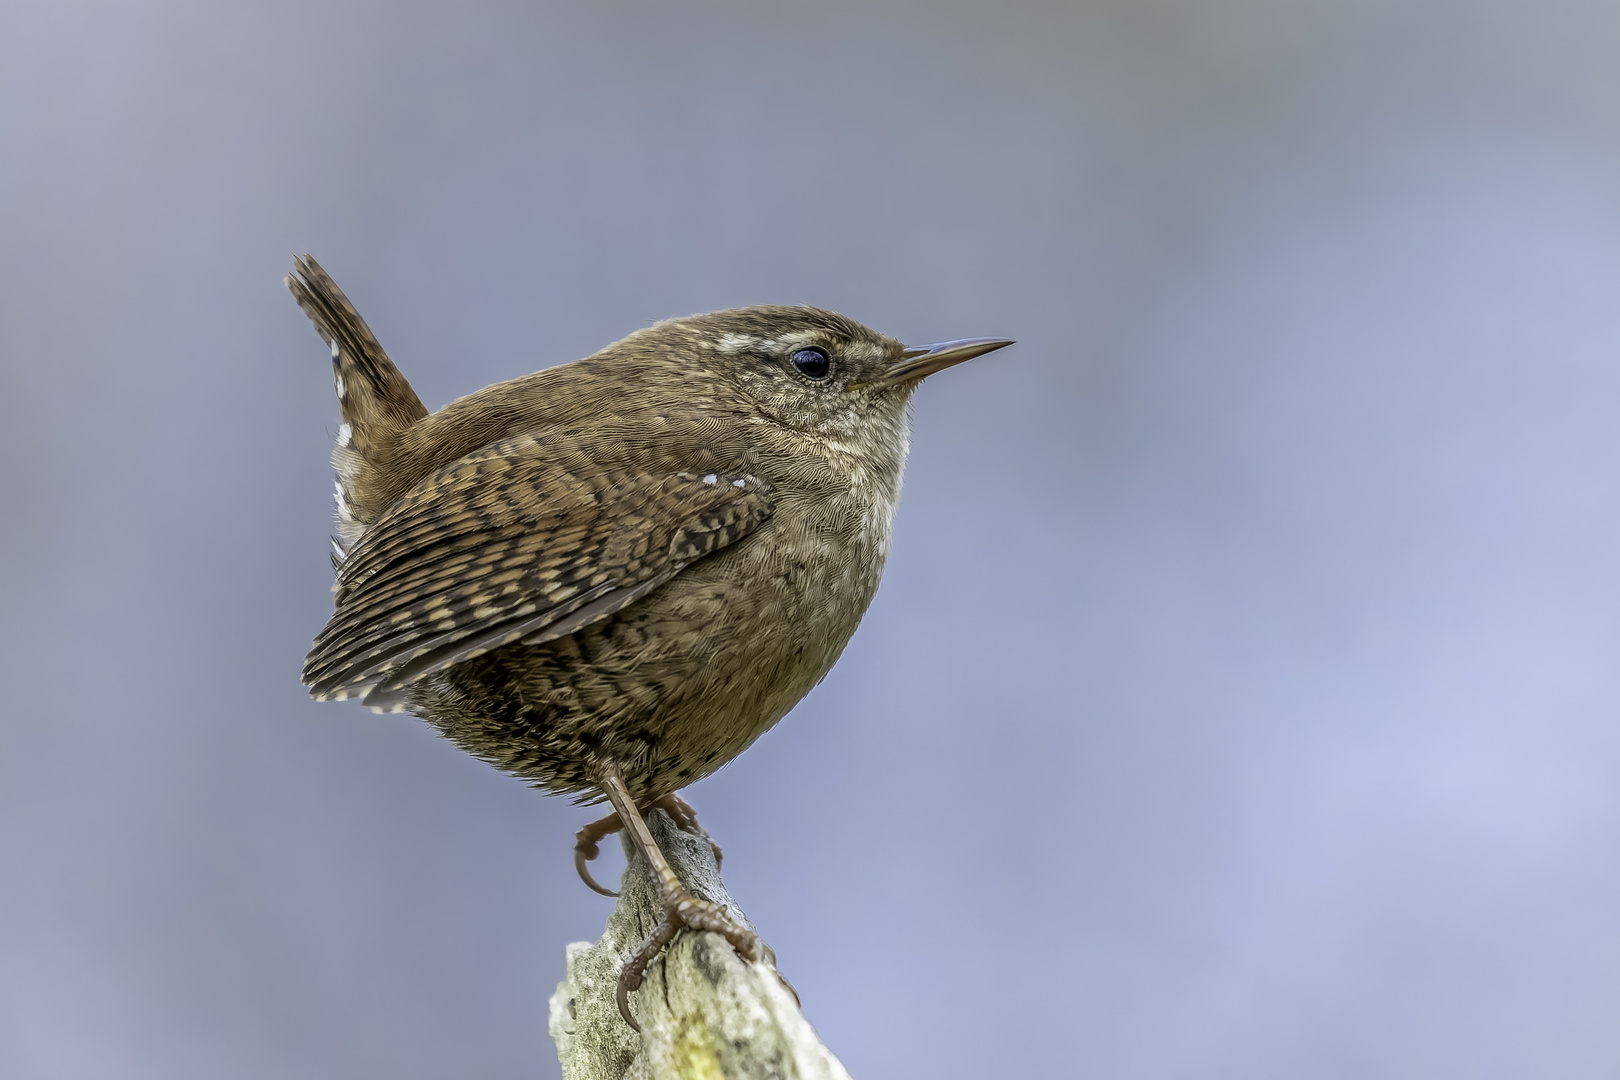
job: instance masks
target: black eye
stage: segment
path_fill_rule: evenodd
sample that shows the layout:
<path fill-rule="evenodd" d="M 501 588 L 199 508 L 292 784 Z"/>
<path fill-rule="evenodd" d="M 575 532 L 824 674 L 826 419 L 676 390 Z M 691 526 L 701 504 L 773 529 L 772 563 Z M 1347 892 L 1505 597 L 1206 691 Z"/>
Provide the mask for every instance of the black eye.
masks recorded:
<path fill-rule="evenodd" d="M 793 366 L 806 377 L 817 380 L 826 378 L 830 369 L 829 358 L 824 350 L 814 347 L 808 347 L 795 352 L 792 357 Z"/>

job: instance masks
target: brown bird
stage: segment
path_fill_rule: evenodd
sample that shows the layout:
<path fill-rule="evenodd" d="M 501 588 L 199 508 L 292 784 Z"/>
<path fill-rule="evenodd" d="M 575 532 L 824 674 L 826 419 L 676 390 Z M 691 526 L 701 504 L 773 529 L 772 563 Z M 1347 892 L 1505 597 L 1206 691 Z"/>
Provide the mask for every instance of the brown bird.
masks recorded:
<path fill-rule="evenodd" d="M 550 793 L 610 801 L 616 813 L 580 831 L 575 861 L 587 883 L 605 894 L 584 869 L 600 838 L 624 826 L 653 872 L 666 917 L 623 969 L 619 1010 L 634 1027 L 627 1001 L 649 963 L 682 926 L 721 933 L 748 960 L 763 955 L 755 935 L 680 885 L 640 816 L 656 805 L 689 830 L 702 832 L 676 791 L 727 764 L 791 709 L 835 663 L 875 593 L 886 560 L 908 443 L 908 403 L 922 377 L 1007 345 L 1009 340 L 980 337 L 911 349 L 846 317 L 810 307 L 760 306 L 668 320 L 632 334 L 589 357 L 485 388 L 429 414 L 346 297 L 313 258 L 297 259 L 287 285 L 330 348 L 342 420 L 336 442 L 335 612 L 307 657 L 302 678 L 316 700 L 358 698 L 373 711 L 408 711 L 428 721 L 464 749 Z"/>

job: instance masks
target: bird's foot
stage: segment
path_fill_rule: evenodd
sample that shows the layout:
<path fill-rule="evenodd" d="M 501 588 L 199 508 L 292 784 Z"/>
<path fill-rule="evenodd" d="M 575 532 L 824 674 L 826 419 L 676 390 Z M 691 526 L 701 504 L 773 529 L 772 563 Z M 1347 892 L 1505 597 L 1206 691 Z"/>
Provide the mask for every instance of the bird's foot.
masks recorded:
<path fill-rule="evenodd" d="M 622 820 L 616 812 L 586 825 L 576 834 L 575 855 L 576 870 L 587 887 L 604 896 L 617 897 L 618 893 L 599 884 L 590 874 L 587 864 L 600 854 L 599 844 L 602 839 L 623 829 Z M 644 809 L 661 808 L 682 831 L 701 837 L 709 842 L 718 868 L 722 861 L 722 849 L 699 823 L 694 809 L 677 795 L 669 794 L 651 802 Z"/>
<path fill-rule="evenodd" d="M 757 962 L 768 952 L 759 937 L 716 903 L 694 896 L 675 873 L 647 827 L 645 818 L 633 800 L 616 765 L 610 761 L 601 762 L 599 781 L 602 791 L 614 807 L 619 822 L 628 831 L 632 845 L 645 862 L 663 918 L 623 966 L 617 985 L 617 1004 L 622 1017 L 636 1031 L 642 1030 L 630 1011 L 628 995 L 641 986 L 647 968 L 683 928 L 720 934 L 746 962 Z M 704 836 L 690 807 L 677 798 L 665 795 L 647 805 L 664 809 L 671 819 Z M 586 846 L 614 829 L 606 819 L 588 827 L 580 833 L 580 849 L 588 856 Z"/>
<path fill-rule="evenodd" d="M 717 870 L 721 867 L 723 860 L 723 850 L 699 823 L 694 808 L 688 803 L 677 795 L 672 793 L 661 797 L 650 804 L 648 808 L 655 808 L 663 810 L 677 827 L 689 834 L 700 837 L 708 842 L 713 853 Z"/>
<path fill-rule="evenodd" d="M 732 918 L 721 906 L 694 896 L 683 888 L 671 888 L 655 876 L 665 916 L 637 949 L 621 970 L 617 986 L 617 1004 L 622 1017 L 637 1032 L 642 1031 L 629 1008 L 629 995 L 642 985 L 647 968 L 682 928 L 718 933 L 728 942 L 742 959 L 748 962 L 756 962 L 770 952 L 755 933 Z"/>

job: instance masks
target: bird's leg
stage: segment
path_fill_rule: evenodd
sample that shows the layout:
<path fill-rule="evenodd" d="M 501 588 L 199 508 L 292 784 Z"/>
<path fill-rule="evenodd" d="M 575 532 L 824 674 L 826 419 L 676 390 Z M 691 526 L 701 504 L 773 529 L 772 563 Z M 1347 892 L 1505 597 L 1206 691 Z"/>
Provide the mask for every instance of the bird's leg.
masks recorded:
<path fill-rule="evenodd" d="M 607 836 L 619 831 L 624 827 L 617 812 L 588 824 L 576 833 L 575 856 L 576 869 L 583 882 L 594 891 L 604 896 L 617 897 L 618 893 L 597 883 L 590 873 L 587 864 L 600 854 L 599 842 Z M 641 810 L 662 809 L 678 828 L 707 840 L 714 854 L 717 868 L 721 865 L 723 856 L 722 849 L 698 822 L 694 809 L 677 795 L 668 794 L 644 806 Z"/>
<path fill-rule="evenodd" d="M 763 954 L 763 946 L 756 934 L 739 924 L 718 905 L 695 896 L 686 889 L 663 856 L 616 769 L 610 767 L 603 770 L 600 780 L 602 789 L 616 810 L 634 845 L 648 865 L 658 902 L 664 911 L 664 917 L 621 970 L 617 990 L 617 1002 L 622 1016 L 633 1029 L 641 1030 L 629 1010 L 628 995 L 641 985 L 646 968 L 682 927 L 718 933 L 728 941 L 744 960 L 757 962 Z"/>

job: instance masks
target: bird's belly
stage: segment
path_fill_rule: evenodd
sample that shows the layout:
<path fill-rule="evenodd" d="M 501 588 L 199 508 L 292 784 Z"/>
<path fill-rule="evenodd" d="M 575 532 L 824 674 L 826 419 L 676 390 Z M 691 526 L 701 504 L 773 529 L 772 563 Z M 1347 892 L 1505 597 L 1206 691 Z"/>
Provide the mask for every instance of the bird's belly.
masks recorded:
<path fill-rule="evenodd" d="M 535 646 L 513 645 L 452 669 L 422 689 L 411 710 L 433 722 L 462 747 L 554 793 L 584 793 L 594 789 L 597 763 L 613 760 L 638 800 L 674 791 L 724 766 L 779 720 L 825 675 L 844 648 L 876 590 L 884 553 L 856 535 L 767 529 L 740 545 L 690 566 L 666 585 L 620 613 L 562 639 Z"/>

